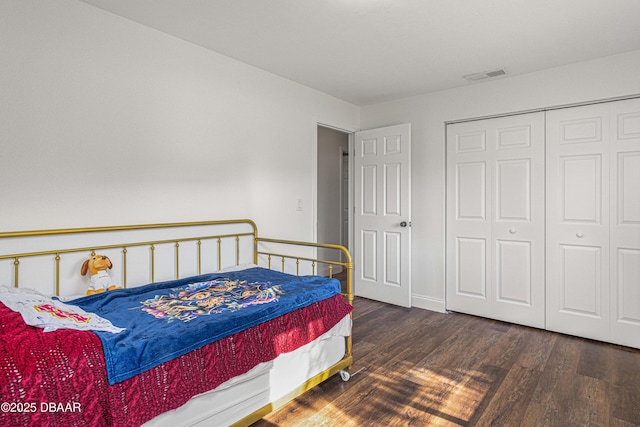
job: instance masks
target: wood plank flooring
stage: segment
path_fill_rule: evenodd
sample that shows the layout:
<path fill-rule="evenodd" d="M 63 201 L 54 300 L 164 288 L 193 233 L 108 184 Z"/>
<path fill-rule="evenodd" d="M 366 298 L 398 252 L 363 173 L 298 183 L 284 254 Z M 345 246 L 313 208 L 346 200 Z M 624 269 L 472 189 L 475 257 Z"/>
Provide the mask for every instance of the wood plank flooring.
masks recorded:
<path fill-rule="evenodd" d="M 640 350 L 633 349 L 457 313 L 442 314 L 414 308 L 406 309 L 356 297 L 354 304 L 354 365 L 351 369 L 352 379 L 344 383 L 337 375 L 255 424 L 254 427 L 327 426 L 607 426 L 621 427 L 640 426 Z"/>

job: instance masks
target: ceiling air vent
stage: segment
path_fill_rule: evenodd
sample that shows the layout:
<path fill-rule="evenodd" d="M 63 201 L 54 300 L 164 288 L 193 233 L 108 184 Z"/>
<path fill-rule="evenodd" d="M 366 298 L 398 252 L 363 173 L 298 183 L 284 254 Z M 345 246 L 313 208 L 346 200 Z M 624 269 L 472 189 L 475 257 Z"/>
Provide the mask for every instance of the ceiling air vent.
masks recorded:
<path fill-rule="evenodd" d="M 472 82 L 489 78 L 501 76 L 506 74 L 506 71 L 503 69 L 495 69 L 497 70 L 486 71 L 481 73 L 477 73 L 469 74 L 462 77 L 469 81 Z"/>

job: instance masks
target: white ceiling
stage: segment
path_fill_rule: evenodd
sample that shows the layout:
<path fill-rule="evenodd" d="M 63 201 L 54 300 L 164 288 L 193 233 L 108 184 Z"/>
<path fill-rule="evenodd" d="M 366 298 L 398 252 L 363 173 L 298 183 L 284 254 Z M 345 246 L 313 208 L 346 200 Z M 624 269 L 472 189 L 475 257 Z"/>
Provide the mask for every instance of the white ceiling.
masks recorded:
<path fill-rule="evenodd" d="M 470 83 L 462 76 L 502 68 L 508 73 L 496 79 L 640 49 L 640 0 L 152 0 L 79 0 L 95 6 L 355 104 L 362 105 L 471 84 L 481 84 L 486 80 Z"/>

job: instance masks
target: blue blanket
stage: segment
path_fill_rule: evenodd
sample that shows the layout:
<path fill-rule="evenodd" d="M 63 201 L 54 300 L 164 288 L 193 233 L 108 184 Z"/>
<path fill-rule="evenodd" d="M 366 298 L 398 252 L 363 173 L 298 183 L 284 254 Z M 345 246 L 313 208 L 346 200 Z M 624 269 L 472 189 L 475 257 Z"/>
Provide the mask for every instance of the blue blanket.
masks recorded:
<path fill-rule="evenodd" d="M 96 332 L 103 344 L 109 383 L 115 384 L 207 344 L 231 335 L 300 308 L 340 293 L 340 284 L 338 280 L 312 276 L 294 276 L 258 267 L 237 272 L 207 274 L 178 280 L 119 290 L 80 298 L 69 302 L 80 307 L 86 311 L 95 313 L 109 320 L 115 325 L 127 329 L 121 333 Z"/>

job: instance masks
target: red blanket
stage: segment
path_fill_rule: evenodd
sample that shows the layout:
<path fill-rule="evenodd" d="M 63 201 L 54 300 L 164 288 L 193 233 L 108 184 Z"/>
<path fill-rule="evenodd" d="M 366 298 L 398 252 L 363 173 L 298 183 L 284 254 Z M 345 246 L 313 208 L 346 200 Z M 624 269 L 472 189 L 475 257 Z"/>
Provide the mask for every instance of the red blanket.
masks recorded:
<path fill-rule="evenodd" d="M 26 325 L 19 314 L 12 311 L 0 303 L 0 426 L 119 426 L 126 427 L 137 426 L 164 412 L 177 408 L 196 395 L 211 390 L 231 378 L 244 373 L 260 363 L 272 360 L 280 354 L 292 351 L 312 341 L 329 330 L 353 309 L 339 294 L 331 298 L 311 305 L 208 345 L 113 386 L 108 385 L 103 352 L 99 338 L 91 332 L 61 330 L 45 333 L 39 329 Z"/>

